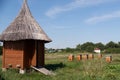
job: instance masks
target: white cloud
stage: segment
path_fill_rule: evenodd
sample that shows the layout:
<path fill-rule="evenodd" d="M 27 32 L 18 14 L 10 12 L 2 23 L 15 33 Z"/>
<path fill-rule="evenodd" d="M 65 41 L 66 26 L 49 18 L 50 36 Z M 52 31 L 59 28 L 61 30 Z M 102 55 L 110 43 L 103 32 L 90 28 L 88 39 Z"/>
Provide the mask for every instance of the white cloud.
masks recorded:
<path fill-rule="evenodd" d="M 85 19 L 85 23 L 92 24 L 105 21 L 108 20 L 115 18 L 116 18 L 120 17 L 120 11 L 114 11 L 116 12 L 112 12 L 112 13 L 99 16 L 95 16 L 90 18 L 86 20 Z"/>
<path fill-rule="evenodd" d="M 73 0 L 73 2 L 67 4 L 62 6 L 57 6 L 50 9 L 45 13 L 46 15 L 47 16 L 52 17 L 57 14 L 60 13 L 67 11 L 70 11 L 74 9 L 79 8 L 91 6 L 93 6 L 104 3 L 114 1 L 118 1 L 116 0 Z"/>

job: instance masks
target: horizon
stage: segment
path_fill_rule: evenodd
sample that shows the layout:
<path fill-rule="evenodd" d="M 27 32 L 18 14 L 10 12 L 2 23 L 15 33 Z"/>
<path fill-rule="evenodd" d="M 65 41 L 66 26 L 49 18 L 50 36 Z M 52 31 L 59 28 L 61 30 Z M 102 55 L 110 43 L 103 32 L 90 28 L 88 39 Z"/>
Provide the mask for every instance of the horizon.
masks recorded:
<path fill-rule="evenodd" d="M 51 1 L 47 0 L 43 1 L 35 0 L 28 0 L 28 5 L 33 16 L 47 35 L 51 38 L 53 42 L 46 44 L 46 47 L 49 48 L 64 48 L 69 47 L 73 48 L 77 46 L 76 45 L 85 43 L 86 42 L 90 42 L 97 43 L 101 42 L 101 43 L 105 44 L 111 41 L 115 42 L 119 42 L 120 41 L 120 37 L 118 36 L 120 32 L 119 29 L 120 29 L 119 25 L 120 25 L 119 21 L 120 19 L 120 9 L 119 0 L 75 0 L 62 0 L 58 1 L 54 0 Z M 1 0 L 0 7 L 1 14 L 0 17 L 0 34 L 8 27 L 11 22 L 15 19 L 19 12 L 22 6 L 23 2 L 23 0 L 19 1 L 20 0 L 11 0 L 10 2 L 7 0 Z"/>

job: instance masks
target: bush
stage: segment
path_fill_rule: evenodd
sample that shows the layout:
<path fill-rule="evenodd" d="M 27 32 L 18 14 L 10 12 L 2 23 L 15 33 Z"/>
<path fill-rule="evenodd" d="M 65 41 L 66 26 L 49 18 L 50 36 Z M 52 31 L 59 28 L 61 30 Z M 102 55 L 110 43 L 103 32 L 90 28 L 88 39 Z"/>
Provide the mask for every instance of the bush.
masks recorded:
<path fill-rule="evenodd" d="M 120 48 L 110 48 L 108 49 L 107 50 L 106 48 L 105 53 L 120 53 Z"/>
<path fill-rule="evenodd" d="M 73 48 L 67 48 L 63 51 L 67 52 L 71 52 L 71 53 L 75 51 L 77 51 Z"/>

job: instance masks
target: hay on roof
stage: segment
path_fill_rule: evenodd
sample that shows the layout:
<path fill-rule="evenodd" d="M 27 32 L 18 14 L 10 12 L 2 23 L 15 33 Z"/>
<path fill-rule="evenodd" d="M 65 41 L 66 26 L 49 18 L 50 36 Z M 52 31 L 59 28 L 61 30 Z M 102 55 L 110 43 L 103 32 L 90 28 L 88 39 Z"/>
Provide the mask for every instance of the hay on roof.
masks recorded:
<path fill-rule="evenodd" d="M 31 13 L 27 4 L 26 0 L 24 0 L 24 2 L 19 14 L 15 19 L 7 28 L 0 36 L 0 41 L 11 41 L 24 40 L 29 39 L 38 40 L 42 40 L 46 42 L 50 42 L 51 40 L 47 35 L 42 29 L 33 17 Z"/>

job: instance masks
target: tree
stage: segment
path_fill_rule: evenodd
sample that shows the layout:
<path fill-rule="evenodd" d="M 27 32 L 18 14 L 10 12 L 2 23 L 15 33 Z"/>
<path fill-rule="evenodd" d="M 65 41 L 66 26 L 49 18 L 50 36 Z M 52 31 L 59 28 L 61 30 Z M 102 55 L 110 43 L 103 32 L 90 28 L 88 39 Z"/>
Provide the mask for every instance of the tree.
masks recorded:
<path fill-rule="evenodd" d="M 97 43 L 96 42 L 95 47 L 100 49 L 103 50 L 105 49 L 105 45 L 100 42 L 101 43 Z"/>
<path fill-rule="evenodd" d="M 120 42 L 118 42 L 118 45 L 120 49 Z"/>
<path fill-rule="evenodd" d="M 87 46 L 86 51 L 89 52 L 93 52 L 94 50 L 94 46 Z"/>
<path fill-rule="evenodd" d="M 73 49 L 68 47 L 64 50 L 67 52 L 73 52 Z"/>
<path fill-rule="evenodd" d="M 82 51 L 93 52 L 94 50 L 94 43 L 90 42 L 87 42 L 81 45 L 81 49 Z"/>
<path fill-rule="evenodd" d="M 119 48 L 119 45 L 118 44 L 113 42 L 114 41 L 110 41 L 110 42 L 106 44 L 106 48 Z"/>
<path fill-rule="evenodd" d="M 79 51 L 81 50 L 81 45 L 79 43 L 76 47 L 76 50 Z"/>

